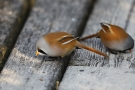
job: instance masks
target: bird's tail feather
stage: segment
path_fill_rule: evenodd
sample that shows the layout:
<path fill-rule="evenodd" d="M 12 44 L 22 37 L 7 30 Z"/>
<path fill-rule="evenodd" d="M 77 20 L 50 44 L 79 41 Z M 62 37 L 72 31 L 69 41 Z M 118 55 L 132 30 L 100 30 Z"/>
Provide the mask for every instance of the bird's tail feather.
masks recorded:
<path fill-rule="evenodd" d="M 93 34 L 79 39 L 80 40 L 82 41 L 86 39 L 95 37 L 99 37 L 99 34 L 97 33 L 95 34 Z"/>
<path fill-rule="evenodd" d="M 85 45 L 79 42 L 77 42 L 77 47 L 86 49 L 87 50 L 91 51 L 103 56 L 108 57 L 107 55 L 95 49 Z"/>

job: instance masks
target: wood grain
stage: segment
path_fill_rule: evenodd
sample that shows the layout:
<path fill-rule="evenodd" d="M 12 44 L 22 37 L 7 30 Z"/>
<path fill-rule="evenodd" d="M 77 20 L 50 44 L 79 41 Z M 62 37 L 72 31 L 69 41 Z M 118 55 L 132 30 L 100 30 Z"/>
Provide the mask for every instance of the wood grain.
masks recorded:
<path fill-rule="evenodd" d="M 49 61 L 50 59 L 46 57 L 38 56 L 40 57 L 35 57 L 35 45 L 38 38 L 45 34 L 50 32 L 63 31 L 78 35 L 78 30 L 80 30 L 81 29 L 80 25 L 84 23 L 84 19 L 88 16 L 90 8 L 91 8 L 92 4 L 92 0 L 42 0 L 37 0 L 25 25 L 20 35 L 6 64 L 0 75 L 0 89 L 3 90 L 9 90 L 7 89 L 14 90 L 50 90 L 55 89 L 55 85 L 57 81 L 59 83 L 60 78 L 61 78 L 65 68 L 66 68 L 70 59 L 70 56 L 68 56 L 59 61 L 58 59 L 53 59 L 53 61 Z"/>
<path fill-rule="evenodd" d="M 95 6 L 93 11 L 90 17 L 86 27 L 82 36 L 82 37 L 88 35 L 93 34 L 97 32 L 101 29 L 100 22 L 104 22 L 114 24 L 122 27 L 123 28 L 127 28 L 124 26 L 126 26 L 128 22 L 127 23 L 130 13 L 131 13 L 130 10 L 132 8 L 133 0 L 125 1 L 127 0 L 122 1 L 118 0 L 114 2 L 113 1 L 109 1 L 105 0 L 101 1 L 99 0 Z M 83 43 L 92 47 L 109 55 L 110 58 L 109 59 L 105 59 L 105 58 L 94 53 L 93 52 L 89 53 L 88 51 L 84 50 L 77 50 L 70 63 L 70 65 L 80 65 L 97 66 L 111 66 L 115 67 L 120 66 L 117 64 L 121 64 L 124 57 L 125 58 L 131 58 L 133 54 L 123 54 L 115 55 L 108 52 L 102 43 L 99 38 L 94 38 L 84 41 Z M 132 30 L 132 33 L 134 33 L 135 31 Z M 116 62 L 118 63 L 115 63 Z"/>
<path fill-rule="evenodd" d="M 28 13 L 28 9 L 29 1 L 25 0 L 0 0 L 0 72 L 1 70 L 9 55 L 9 54 L 11 51 L 16 40 L 19 33 L 20 32 Z"/>
<path fill-rule="evenodd" d="M 112 67 L 111 68 L 101 67 L 96 68 L 98 67 L 81 66 L 69 66 L 66 73 L 65 74 L 63 80 L 60 85 L 59 90 L 134 90 L 135 88 L 134 84 L 135 82 L 135 71 L 132 69 L 126 68 L 122 69 L 118 68 L 117 69 Z"/>
<path fill-rule="evenodd" d="M 65 73 L 61 83 L 60 82 L 59 90 L 133 90 L 135 89 L 134 82 L 135 84 L 134 78 L 135 80 L 135 49 L 133 49 L 133 53 L 129 54 L 121 54 L 117 55 L 111 54 L 107 51 L 101 42 L 99 38 L 94 38 L 82 42 L 101 51 L 108 54 L 110 58 L 109 59 L 105 59 L 104 57 L 94 54 L 95 53 L 90 53 L 84 50 L 76 50 L 75 54 L 72 58 L 68 67 Z M 120 26 L 126 29 L 126 30 L 135 40 L 135 32 L 134 28 L 135 20 L 134 15 L 135 17 L 135 2 L 132 0 L 114 0 L 116 1 L 108 0 L 98 0 L 98 2 L 96 3 L 92 13 L 91 14 L 84 32 L 83 36 L 89 35 L 98 32 L 101 28 L 99 23 L 101 22 L 105 22 L 115 24 Z"/>

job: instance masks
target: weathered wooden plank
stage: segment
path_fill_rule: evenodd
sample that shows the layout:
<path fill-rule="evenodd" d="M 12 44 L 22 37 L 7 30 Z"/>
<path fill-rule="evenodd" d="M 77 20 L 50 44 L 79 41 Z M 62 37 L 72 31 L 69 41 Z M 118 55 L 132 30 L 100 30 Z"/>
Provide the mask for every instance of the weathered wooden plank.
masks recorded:
<path fill-rule="evenodd" d="M 131 35 L 135 42 L 135 29 L 134 31 L 135 25 L 135 0 L 133 3 L 133 7 L 131 9 L 131 14 L 130 12 L 129 17 L 127 21 L 128 22 L 127 25 L 126 29 L 127 33 L 129 33 Z M 135 68 L 135 49 L 134 47 L 132 56 L 133 57 L 129 58 L 130 67 Z"/>
<path fill-rule="evenodd" d="M 122 1 L 118 0 L 114 2 L 115 1 L 108 0 L 110 1 L 106 0 L 101 1 L 99 0 L 95 6 L 92 15 L 90 17 L 86 27 L 83 35 L 82 36 L 82 37 L 88 35 L 93 34 L 97 32 L 101 29 L 100 22 L 105 22 L 118 25 L 124 28 L 125 28 L 126 24 L 127 24 L 127 20 L 130 13 L 130 9 L 132 8 L 133 0 L 128 0 L 130 1 L 124 0 Z M 96 48 L 96 49 L 108 54 L 110 58 L 109 60 L 104 58 L 104 57 L 98 55 L 94 53 L 89 53 L 88 51 L 82 50 L 77 50 L 70 63 L 70 65 L 86 65 L 95 66 L 99 65 L 101 66 L 105 65 L 108 66 L 109 65 L 113 66 L 117 66 L 122 63 L 121 60 L 123 58 L 131 58 L 132 54 L 126 54 L 114 55 L 109 53 L 105 48 L 101 42 L 99 38 L 91 38 L 93 39 L 89 39 L 83 42 L 84 43 L 87 45 L 92 46 L 90 47 Z M 135 31 L 132 31 L 133 34 Z M 119 63 L 115 63 L 115 61 L 117 62 Z"/>
<path fill-rule="evenodd" d="M 135 24 L 135 5 L 131 8 L 131 13 L 129 15 L 129 20 L 128 18 L 127 23 L 128 21 L 126 29 L 127 33 L 129 33 L 135 41 L 135 30 L 134 32 Z M 135 1 L 134 2 L 133 4 L 135 4 Z"/>
<path fill-rule="evenodd" d="M 30 1 L 24 0 L 0 0 L 0 72 L 2 68 L 4 63 L 8 57 L 9 54 L 13 46 L 20 31 L 28 14 L 28 8 L 29 10 L 28 6 Z"/>
<path fill-rule="evenodd" d="M 9 90 L 7 89 L 14 90 L 51 90 L 55 88 L 55 82 L 59 80 L 61 76 L 64 71 L 65 66 L 67 66 L 68 62 L 71 58 L 67 56 L 67 57 L 63 59 L 63 64 L 62 61 L 55 60 L 57 61 L 47 61 L 45 60 L 50 60 L 46 57 L 41 57 L 43 56 L 35 57 L 35 46 L 36 42 L 40 36 L 41 37 L 44 34 L 55 31 L 66 31 L 73 34 L 78 35 L 78 31 L 76 31 L 81 29 L 80 25 L 84 23 L 84 19 L 88 16 L 88 13 L 92 5 L 92 0 L 42 0 L 37 0 L 37 1 L 34 6 L 29 18 L 24 27 L 19 37 L 11 54 L 4 68 L 1 73 L 0 78 L 0 89 L 3 90 Z"/>
<path fill-rule="evenodd" d="M 96 68 L 98 67 L 81 66 L 71 66 L 69 67 L 68 67 L 67 71 L 64 76 L 62 83 L 60 85 L 59 90 L 134 90 L 135 88 L 134 84 L 135 82 L 135 70 L 133 69 L 126 68 L 124 69 L 116 68 L 118 69 L 111 67 L 112 68 L 102 67 Z M 64 81 L 66 82 L 63 82 Z"/>
<path fill-rule="evenodd" d="M 133 49 L 133 53 L 131 54 L 124 54 L 114 55 L 107 52 L 110 57 L 109 59 L 105 59 L 93 53 L 90 53 L 86 51 L 82 50 L 76 50 L 75 54 L 71 60 L 70 65 L 66 71 L 66 72 L 60 84 L 59 90 L 108 90 L 133 90 L 135 89 L 134 82 L 135 84 L 134 78 L 135 80 L 135 69 L 134 71 L 135 63 L 135 49 Z M 111 0 L 99 0 L 95 6 L 93 11 L 90 17 L 83 35 L 84 36 L 98 32 L 100 30 L 100 26 L 99 23 L 101 22 L 105 22 L 115 24 L 120 26 L 126 29 L 129 34 L 135 39 L 134 23 L 135 19 L 134 17 L 135 13 L 135 4 L 133 0 L 115 0 L 115 2 Z M 106 53 L 106 51 L 104 47 L 100 41 L 100 39 L 95 38 L 90 40 L 86 40 L 84 43 L 99 50 L 101 50 Z"/>

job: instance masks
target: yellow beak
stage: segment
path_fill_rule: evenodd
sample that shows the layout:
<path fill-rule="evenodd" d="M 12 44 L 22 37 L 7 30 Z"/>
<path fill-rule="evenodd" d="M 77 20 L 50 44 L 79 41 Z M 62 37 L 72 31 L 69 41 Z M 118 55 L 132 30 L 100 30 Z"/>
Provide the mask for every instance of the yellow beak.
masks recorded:
<path fill-rule="evenodd" d="M 36 50 L 36 57 L 39 53 L 38 50 L 37 52 Z"/>

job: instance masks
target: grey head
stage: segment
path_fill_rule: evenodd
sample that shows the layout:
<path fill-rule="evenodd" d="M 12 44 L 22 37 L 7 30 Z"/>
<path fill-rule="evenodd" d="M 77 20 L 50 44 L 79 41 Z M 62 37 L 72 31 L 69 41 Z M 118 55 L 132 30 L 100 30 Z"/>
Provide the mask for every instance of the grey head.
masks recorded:
<path fill-rule="evenodd" d="M 47 50 L 49 49 L 45 49 L 49 46 L 48 45 L 44 38 L 42 37 L 41 37 L 37 40 L 36 47 L 36 57 L 39 53 L 39 55 L 47 55 Z"/>

